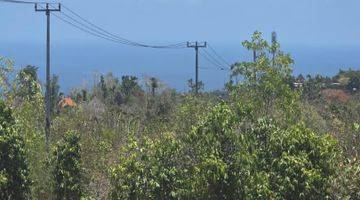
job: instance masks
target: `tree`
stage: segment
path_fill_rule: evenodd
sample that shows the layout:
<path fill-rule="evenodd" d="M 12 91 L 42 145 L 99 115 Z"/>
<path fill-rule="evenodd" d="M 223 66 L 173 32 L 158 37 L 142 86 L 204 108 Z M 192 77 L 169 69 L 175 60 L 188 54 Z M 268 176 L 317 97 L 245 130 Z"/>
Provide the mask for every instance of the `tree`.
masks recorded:
<path fill-rule="evenodd" d="M 360 74 L 359 76 L 355 76 L 351 77 L 347 86 L 347 89 L 352 92 L 359 91 L 360 91 Z"/>
<path fill-rule="evenodd" d="M 25 149 L 25 145 L 22 137 L 20 136 L 19 131 L 16 127 L 15 122 L 12 116 L 12 113 L 10 109 L 6 107 L 2 100 L 0 103 L 0 199 L 27 199 L 30 191 L 30 187 L 29 172 L 26 157 Z"/>
<path fill-rule="evenodd" d="M 80 138 L 78 134 L 70 131 L 66 135 L 63 141 L 57 143 L 56 148 L 53 153 L 54 158 L 53 159 L 54 168 L 53 170 L 54 188 L 54 192 L 56 199 L 60 200 L 64 200 L 69 199 L 78 200 L 82 198 L 83 192 L 82 183 L 83 179 L 81 157 L 81 150 L 79 142 Z"/>
<path fill-rule="evenodd" d="M 201 81 L 197 82 L 199 83 L 197 84 L 192 80 L 194 79 L 189 79 L 188 82 L 188 86 L 190 90 L 189 92 L 193 94 L 195 94 L 196 90 L 196 87 L 198 87 L 198 91 L 200 91 L 204 89 L 204 83 Z"/>
<path fill-rule="evenodd" d="M 29 65 L 22 69 L 21 69 L 17 76 L 17 96 L 21 98 L 23 100 L 28 100 L 26 99 L 32 100 L 36 94 L 40 92 L 41 88 L 39 83 L 38 80 L 37 72 L 38 68 L 34 66 Z"/>
<path fill-rule="evenodd" d="M 154 77 L 151 77 L 150 80 L 151 92 L 152 96 L 155 96 L 155 92 L 156 90 L 159 86 L 158 79 Z"/>
<path fill-rule="evenodd" d="M 137 81 L 138 79 L 137 77 L 133 76 L 123 76 L 122 79 L 121 88 L 125 103 L 130 101 L 131 96 L 135 94 L 136 92 L 140 92 L 141 91 L 141 87 L 139 86 Z"/>
<path fill-rule="evenodd" d="M 107 100 L 106 99 L 108 95 L 107 86 L 106 87 L 105 79 L 103 75 L 101 75 L 100 78 L 99 87 L 101 92 L 101 96 L 103 100 Z"/>
<path fill-rule="evenodd" d="M 292 71 L 291 66 L 294 62 L 289 55 L 280 51 L 278 43 L 273 43 L 270 47 L 268 44 L 262 37 L 261 33 L 256 31 L 253 35 L 251 41 L 244 41 L 243 46 L 249 50 L 252 50 L 256 52 L 256 59 L 252 62 L 237 62 L 232 67 L 232 76 L 242 76 L 244 79 L 235 86 L 229 87 L 232 99 L 236 101 L 240 100 L 256 107 L 257 109 L 258 116 L 267 116 L 280 115 L 292 122 L 297 119 L 296 114 L 299 108 L 297 104 L 299 103 L 298 93 L 293 91 L 289 83 Z M 272 53 L 275 57 L 271 58 Z"/>
<path fill-rule="evenodd" d="M 50 97 L 52 105 L 52 114 L 54 114 L 57 109 L 57 105 L 60 100 L 60 89 L 59 80 L 59 76 L 55 75 L 53 75 L 50 82 Z"/>

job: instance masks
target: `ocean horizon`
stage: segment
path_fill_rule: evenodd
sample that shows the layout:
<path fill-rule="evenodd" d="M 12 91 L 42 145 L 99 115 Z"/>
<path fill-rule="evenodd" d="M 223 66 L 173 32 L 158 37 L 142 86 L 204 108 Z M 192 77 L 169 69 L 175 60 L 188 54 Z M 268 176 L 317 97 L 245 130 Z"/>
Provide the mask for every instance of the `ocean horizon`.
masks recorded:
<path fill-rule="evenodd" d="M 51 73 L 59 76 L 59 80 L 62 91 L 66 93 L 77 87 L 89 87 L 93 85 L 94 76 L 100 74 L 112 73 L 118 77 L 125 75 L 132 75 L 140 78 L 151 77 L 156 77 L 164 84 L 179 91 L 188 91 L 187 81 L 195 76 L 195 54 L 194 49 L 187 48 L 183 49 L 148 49 L 124 46 L 107 43 L 103 44 L 97 43 L 75 44 L 77 43 L 69 44 L 53 43 L 51 49 Z M 298 45 L 282 45 L 282 51 L 290 54 L 294 61 L 293 70 L 294 75 L 320 74 L 326 76 L 330 76 L 335 74 L 341 69 L 345 70 L 350 68 L 356 70 L 360 70 L 360 46 L 320 46 Z M 39 76 L 41 81 L 45 80 L 45 44 L 37 44 L 9 42 L 5 44 L 0 45 L 0 55 L 12 59 L 15 64 L 16 71 L 27 65 L 33 65 L 39 67 Z M 206 91 L 221 89 L 224 88 L 224 84 L 229 80 L 229 71 L 220 70 L 216 67 L 200 56 L 200 80 L 204 82 Z M 231 64 L 238 61 L 250 61 L 252 53 L 243 48 L 240 44 L 211 44 L 216 50 L 227 62 Z"/>

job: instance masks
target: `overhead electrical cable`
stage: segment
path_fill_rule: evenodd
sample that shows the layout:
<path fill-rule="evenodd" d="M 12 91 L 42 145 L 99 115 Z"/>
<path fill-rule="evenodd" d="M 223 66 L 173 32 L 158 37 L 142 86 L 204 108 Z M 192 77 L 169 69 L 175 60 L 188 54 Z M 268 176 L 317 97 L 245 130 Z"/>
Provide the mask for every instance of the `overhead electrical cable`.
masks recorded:
<path fill-rule="evenodd" d="M 98 37 L 112 42 L 124 44 L 122 43 L 117 40 L 112 39 L 107 37 L 104 37 L 104 36 L 90 31 L 69 21 L 56 14 L 53 13 L 52 15 L 54 16 L 65 23 L 67 23 L 67 24 L 72 26 L 80 30 L 96 37 Z"/>
<path fill-rule="evenodd" d="M 208 45 L 208 46 L 213 53 L 221 60 L 225 63 L 226 63 L 227 66 L 232 66 L 221 56 L 220 55 L 220 54 L 216 52 L 214 48 L 209 44 Z"/>
<path fill-rule="evenodd" d="M 228 68 L 227 64 L 224 64 L 224 63 L 220 61 L 209 53 L 205 48 L 204 51 L 204 52 L 208 57 L 210 59 L 217 64 L 217 65 L 222 67 L 223 68 Z"/>
<path fill-rule="evenodd" d="M 225 71 L 229 71 L 231 70 L 221 69 L 214 68 L 204 67 L 199 67 L 199 69 L 206 70 L 211 70 L 215 71 L 213 70 L 220 71 L 218 70 Z"/>
<path fill-rule="evenodd" d="M 215 70 L 220 70 L 224 71 L 225 70 L 229 70 L 223 66 L 220 65 L 213 61 L 208 55 L 204 54 L 200 51 L 201 52 L 199 52 L 202 57 L 204 58 L 210 63 L 214 66 L 218 68 Z"/>
<path fill-rule="evenodd" d="M 81 31 L 96 37 L 115 43 L 137 47 L 151 48 L 162 49 L 179 49 L 186 48 L 186 42 L 179 43 L 166 45 L 150 45 L 133 41 L 119 36 L 115 34 L 110 32 L 86 19 L 79 14 L 68 7 L 62 4 L 61 6 L 63 9 L 60 15 L 53 13 L 51 14 L 63 22 Z M 217 53 L 213 47 L 209 43 L 208 47 L 209 46 L 211 53 L 204 49 L 204 53 L 206 53 L 201 55 L 213 65 L 222 70 L 232 67 L 219 53 Z M 52 8 L 54 3 L 43 1 L 33 1 L 11 0 L 0 0 L 0 2 L 14 3 L 23 4 L 40 4 L 37 6 L 42 7 L 41 3 L 42 4 L 49 4 Z"/>
<path fill-rule="evenodd" d="M 35 3 L 41 4 L 45 4 L 47 3 L 52 4 L 51 2 L 47 2 L 35 1 L 29 1 L 13 0 L 0 0 L 2 2 L 12 3 L 23 4 L 37 4 Z"/>
<path fill-rule="evenodd" d="M 25 4 L 34 4 L 35 2 L 22 1 L 12 0 L 0 0 L 2 2 L 12 3 Z"/>
<path fill-rule="evenodd" d="M 92 35 L 108 40 L 126 45 L 130 45 L 132 44 L 127 41 L 118 39 L 118 38 L 113 37 L 109 36 L 98 30 L 88 26 L 88 25 L 82 23 L 76 19 L 64 13 L 62 13 L 63 16 L 58 15 L 53 13 L 54 16 L 64 22 L 80 30 Z M 64 15 L 65 17 L 65 18 L 63 17 Z"/>
<path fill-rule="evenodd" d="M 65 22 L 68 24 L 73 26 L 77 24 L 75 27 L 87 33 L 91 32 L 92 35 L 97 35 L 98 37 L 101 36 L 101 38 L 105 39 L 125 45 L 148 48 L 167 49 L 173 49 L 186 48 L 186 42 L 179 43 L 175 44 L 165 45 L 149 45 L 141 43 L 135 42 L 129 40 L 109 32 L 97 25 L 96 25 L 78 14 L 69 8 L 63 5 L 62 6 L 63 8 L 69 12 L 71 13 L 69 14 L 68 14 L 63 11 L 60 13 L 63 15 L 68 19 L 65 19 L 58 15 L 57 17 L 63 19 L 61 20 Z"/>
<path fill-rule="evenodd" d="M 186 47 L 185 46 L 186 42 L 179 43 L 175 44 L 165 45 L 149 45 L 131 41 L 129 40 L 114 34 L 104 29 L 97 25 L 96 25 L 83 17 L 82 16 L 71 9 L 64 5 L 62 7 L 73 15 L 77 17 L 84 22 L 96 29 L 108 35 L 116 38 L 120 40 L 124 40 L 125 41 L 131 45 L 143 47 L 156 48 L 171 48 L 173 47 L 178 48 L 182 46 Z M 63 11 L 62 13 L 64 13 Z"/>

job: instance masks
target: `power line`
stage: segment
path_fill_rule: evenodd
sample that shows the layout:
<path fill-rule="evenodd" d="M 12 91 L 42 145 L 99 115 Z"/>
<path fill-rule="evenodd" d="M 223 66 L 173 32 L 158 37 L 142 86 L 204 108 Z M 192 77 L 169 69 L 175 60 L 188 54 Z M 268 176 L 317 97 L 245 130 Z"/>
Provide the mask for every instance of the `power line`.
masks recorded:
<path fill-rule="evenodd" d="M 226 63 L 227 66 L 232 66 L 221 56 L 220 55 L 220 54 L 216 52 L 214 48 L 209 44 L 209 47 L 212 52 L 221 60 L 225 63 Z"/>
<path fill-rule="evenodd" d="M 229 70 L 223 66 L 219 65 L 213 61 L 213 60 L 208 57 L 208 55 L 204 54 L 201 52 L 200 51 L 200 55 L 204 58 L 210 63 L 214 66 L 218 68 L 215 70 Z"/>
<path fill-rule="evenodd" d="M 61 21 L 81 31 L 96 37 L 112 42 L 119 44 L 125 45 L 129 45 L 130 44 L 126 42 L 113 37 L 109 37 L 108 35 L 105 35 L 98 31 L 93 30 L 95 29 L 90 29 L 85 25 L 82 24 L 78 25 L 78 23 L 75 23 L 57 14 L 53 13 L 51 14 Z M 176 47 L 175 46 L 171 48 L 173 49 L 178 47 Z M 182 48 L 180 46 L 177 48 Z"/>
<path fill-rule="evenodd" d="M 210 59 L 219 66 L 224 67 L 222 68 L 227 68 L 228 67 L 227 64 L 225 64 L 218 60 L 207 51 L 204 49 L 204 52 L 208 57 Z"/>
<path fill-rule="evenodd" d="M 80 30 L 92 35 L 98 37 L 115 42 L 127 45 L 127 44 L 131 44 L 126 41 L 122 41 L 118 39 L 104 34 L 96 29 L 95 29 L 84 24 L 70 16 L 62 12 L 62 16 L 63 14 L 67 19 L 65 19 L 59 15 L 54 14 L 55 17 L 68 24 L 75 27 L 75 28 L 80 29 Z M 67 20 L 68 18 L 70 20 Z M 74 22 L 71 22 L 72 21 Z"/>
<path fill-rule="evenodd" d="M 135 42 L 119 36 L 110 32 L 91 22 L 80 15 L 68 7 L 64 5 L 61 6 L 75 17 L 73 17 L 61 10 L 61 14 L 65 16 L 67 20 L 57 15 L 55 16 L 62 21 L 82 31 L 92 35 L 109 41 L 114 42 L 125 45 L 147 48 L 166 49 L 175 49 L 186 48 L 186 42 L 176 43 L 177 44 L 161 45 L 150 45 L 143 43 Z M 50 4 L 56 4 L 43 1 L 32 1 L 10 0 L 0 0 L 0 2 L 10 3 L 25 4 L 46 4 L 54 7 Z"/>
<path fill-rule="evenodd" d="M 73 15 L 77 17 L 84 22 L 96 29 L 108 35 L 118 39 L 121 40 L 123 40 L 130 45 L 143 47 L 154 48 L 169 48 L 183 46 L 185 47 L 186 42 L 178 43 L 179 44 L 161 45 L 149 45 L 131 41 L 129 40 L 114 34 L 104 29 L 97 25 L 96 25 L 83 17 L 71 9 L 66 6 L 63 6 L 64 8 L 65 9 Z M 63 14 L 65 13 L 63 12 L 62 12 Z"/>
<path fill-rule="evenodd" d="M 199 69 L 206 70 L 220 71 L 218 70 L 222 71 L 229 71 L 231 70 L 224 69 L 220 69 L 205 67 L 199 67 Z"/>
<path fill-rule="evenodd" d="M 99 34 L 94 33 L 71 22 L 65 19 L 58 15 L 53 13 L 52 15 L 53 15 L 60 20 L 80 30 L 96 37 L 98 37 L 112 42 L 119 43 L 120 43 L 119 41 L 106 37 L 103 36 Z M 122 42 L 121 44 L 123 44 Z"/>
<path fill-rule="evenodd" d="M 63 6 L 64 8 L 77 17 L 91 26 L 95 28 L 95 30 L 98 30 L 107 34 L 113 37 L 117 38 L 121 40 L 125 40 L 123 41 L 130 44 L 137 44 L 135 43 L 134 43 L 124 38 L 119 37 L 109 32 L 94 24 L 82 17 L 80 15 L 73 11 L 69 8 L 65 6 Z M 63 12 L 61 13 L 64 14 L 64 15 L 69 17 L 70 16 Z M 79 23 L 81 24 L 83 23 L 81 23 L 76 20 L 74 20 L 71 16 L 70 18 Z M 86 24 L 85 26 L 87 27 Z"/>
<path fill-rule="evenodd" d="M 111 39 L 111 41 L 115 41 L 122 44 L 127 45 L 139 47 L 150 48 L 171 49 L 186 48 L 185 46 L 185 42 L 175 44 L 165 45 L 151 45 L 135 42 L 124 38 L 110 32 L 91 22 L 69 8 L 63 5 L 64 9 L 66 9 L 69 13 L 75 17 L 70 16 L 63 11 L 62 10 L 62 15 L 63 15 L 69 19 L 75 23 L 72 23 L 67 23 L 71 25 L 78 24 L 77 29 L 80 26 L 84 27 L 80 30 L 88 29 L 84 32 L 90 33 L 89 32 L 95 33 L 103 38 L 105 37 Z M 69 20 L 65 20 L 67 21 L 69 22 Z"/>
<path fill-rule="evenodd" d="M 25 4 L 34 4 L 38 3 L 41 4 L 45 4 L 47 3 L 52 4 L 48 2 L 43 2 L 35 1 L 37 2 L 33 1 L 29 1 L 13 0 L 0 0 L 2 2 L 10 3 Z"/>

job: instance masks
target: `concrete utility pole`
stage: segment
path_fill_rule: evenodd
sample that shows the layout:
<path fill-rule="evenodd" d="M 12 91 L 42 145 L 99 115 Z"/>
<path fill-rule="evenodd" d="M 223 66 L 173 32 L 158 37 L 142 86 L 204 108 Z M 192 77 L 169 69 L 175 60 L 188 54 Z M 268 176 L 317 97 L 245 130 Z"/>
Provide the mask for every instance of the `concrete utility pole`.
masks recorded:
<path fill-rule="evenodd" d="M 187 42 L 187 47 L 190 48 L 194 48 L 196 53 L 195 70 L 196 75 L 195 78 L 195 85 L 196 83 L 195 93 L 198 94 L 199 86 L 199 62 L 198 58 L 200 57 L 198 55 L 199 51 L 198 53 L 199 48 L 205 48 L 207 47 L 207 43 L 206 42 L 198 43 L 200 42 L 196 42 L 190 43 L 192 42 Z"/>
<path fill-rule="evenodd" d="M 61 4 L 57 4 L 57 8 L 54 9 L 50 8 L 50 4 L 46 2 L 46 6 L 45 8 L 41 8 L 39 9 L 37 2 L 35 5 L 35 11 L 38 12 L 45 12 L 45 13 L 47 17 L 47 38 L 46 43 L 47 41 L 46 48 L 46 88 L 45 97 L 46 107 L 45 132 L 45 136 L 46 148 L 49 153 L 49 142 L 51 126 L 51 101 L 50 80 L 50 16 L 51 12 L 55 11 L 56 12 L 60 12 L 61 10 Z"/>

